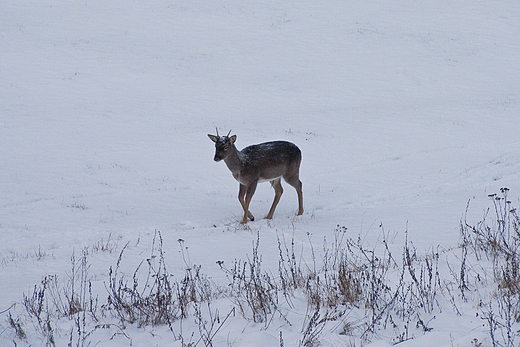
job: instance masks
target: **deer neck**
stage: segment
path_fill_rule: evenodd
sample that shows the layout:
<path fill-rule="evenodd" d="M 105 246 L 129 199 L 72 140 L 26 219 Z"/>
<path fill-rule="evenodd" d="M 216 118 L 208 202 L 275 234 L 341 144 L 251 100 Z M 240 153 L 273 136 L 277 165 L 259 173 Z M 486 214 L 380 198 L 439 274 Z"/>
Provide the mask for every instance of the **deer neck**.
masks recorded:
<path fill-rule="evenodd" d="M 243 165 L 239 152 L 234 145 L 232 145 L 230 153 L 224 160 L 224 161 L 229 169 L 233 174 L 237 174 L 240 172 L 241 168 Z"/>

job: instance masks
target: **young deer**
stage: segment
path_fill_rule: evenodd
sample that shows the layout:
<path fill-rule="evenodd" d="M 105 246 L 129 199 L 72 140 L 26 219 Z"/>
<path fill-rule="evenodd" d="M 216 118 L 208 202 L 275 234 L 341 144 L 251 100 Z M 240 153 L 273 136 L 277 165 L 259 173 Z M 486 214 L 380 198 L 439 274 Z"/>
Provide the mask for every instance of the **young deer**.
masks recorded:
<path fill-rule="evenodd" d="M 231 130 L 227 136 L 220 137 L 217 130 L 217 135 L 207 135 L 215 144 L 216 151 L 213 159 L 217 162 L 223 160 L 236 180 L 240 183 L 238 197 L 244 211 L 244 215 L 241 224 L 246 224 L 249 218 L 253 222 L 254 217 L 249 210 L 250 202 L 259 182 L 270 181 L 275 191 L 275 196 L 271 207 L 266 217 L 268 219 L 272 219 L 276 207 L 283 192 L 281 178 L 296 189 L 299 205 L 297 215 L 303 215 L 303 202 L 302 183 L 299 179 L 299 171 L 301 159 L 301 152 L 295 144 L 284 141 L 273 141 L 249 146 L 239 151 L 235 148 L 236 135 L 229 137 Z"/>

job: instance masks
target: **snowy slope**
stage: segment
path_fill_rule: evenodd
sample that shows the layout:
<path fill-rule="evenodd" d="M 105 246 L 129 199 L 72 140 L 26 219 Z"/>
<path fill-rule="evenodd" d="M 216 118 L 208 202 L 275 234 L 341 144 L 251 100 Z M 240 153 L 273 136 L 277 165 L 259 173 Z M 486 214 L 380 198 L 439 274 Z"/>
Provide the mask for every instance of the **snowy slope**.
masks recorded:
<path fill-rule="evenodd" d="M 520 198 L 520 65 L 520 3 L 513 1 L 405 1 L 401 2 L 289 1 L 282 2 L 218 1 L 77 1 L 2 1 L 0 9 L 0 312 L 8 308 L 47 274 L 65 274 L 70 268 L 70 255 L 109 239 L 117 246 L 117 252 L 92 255 L 90 273 L 102 283 L 122 246 L 130 242 L 136 257 L 148 253 L 155 229 L 162 231 L 167 259 L 172 269 L 182 272 L 185 266 L 177 239 L 184 239 L 191 263 L 198 264 L 222 286 L 227 279 L 214 262 L 247 258 L 259 230 L 265 267 L 277 267 L 277 234 L 295 238 L 299 248 L 308 250 L 310 241 L 318 246 L 339 225 L 348 227 L 349 236 L 373 245 L 381 239 L 380 223 L 392 234 L 395 248 L 402 246 L 404 230 L 420 251 L 455 246 L 459 240 L 459 221 L 471 199 L 470 220 L 477 221 L 489 205 L 487 195 L 509 186 L 514 203 Z M 213 163 L 213 144 L 205 137 L 216 128 L 238 134 L 237 147 L 274 139 L 294 141 L 303 152 L 302 173 L 306 214 L 294 220 L 296 193 L 287 185 L 273 221 L 257 220 L 244 231 L 236 224 L 241 212 L 236 197 L 238 186 L 223 163 Z M 464 346 L 482 321 L 456 326 L 444 324 L 441 331 L 407 342 L 402 346 L 450 345 L 460 337 Z M 256 217 L 267 213 L 273 193 L 266 183 L 258 188 L 251 208 Z M 278 343 L 278 333 L 257 328 L 257 346 Z M 131 332 L 135 341 L 148 337 L 137 329 Z M 236 341 L 235 346 L 250 345 L 251 341 Z M 297 339 L 299 326 L 289 329 Z M 163 344 L 171 343 L 171 336 L 165 336 Z M 242 331 L 237 324 L 229 330 Z"/>

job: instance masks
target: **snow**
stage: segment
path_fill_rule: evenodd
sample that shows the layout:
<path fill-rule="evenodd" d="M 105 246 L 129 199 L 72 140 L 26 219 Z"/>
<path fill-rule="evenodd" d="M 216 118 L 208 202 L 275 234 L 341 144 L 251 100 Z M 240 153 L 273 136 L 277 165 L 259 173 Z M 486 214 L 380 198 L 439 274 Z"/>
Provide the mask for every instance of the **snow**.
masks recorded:
<path fill-rule="evenodd" d="M 102 285 L 125 243 L 131 245 L 124 264 L 129 273 L 149 253 L 155 230 L 162 231 L 166 260 L 172 271 L 181 276 L 187 264 L 196 264 L 217 283 L 225 286 L 226 278 L 215 262 L 230 264 L 236 259 L 247 259 L 259 232 L 263 267 L 275 269 L 278 263 L 277 237 L 294 238 L 298 248 L 307 258 L 310 242 L 319 250 L 324 237 L 331 238 L 337 225 L 348 227 L 348 236 L 375 246 L 381 239 L 380 223 L 397 249 L 403 244 L 405 230 L 420 253 L 459 244 L 459 222 L 469 201 L 468 220 L 478 222 L 489 205 L 488 195 L 508 186 L 513 204 L 520 202 L 520 3 L 513 1 L 381 1 L 361 2 L 263 1 L 125 1 L 3 0 L 0 9 L 0 312 L 19 302 L 46 275 L 66 276 L 72 257 L 89 248 L 90 275 Z M 287 140 L 298 144 L 303 154 L 300 176 L 303 183 L 305 215 L 294 219 L 297 207 L 296 193 L 287 185 L 272 221 L 257 220 L 244 230 L 238 225 L 241 209 L 237 199 L 238 187 L 225 165 L 213 162 L 214 144 L 206 138 L 217 127 L 223 135 L 231 128 L 238 148 L 271 140 Z M 401 346 L 470 346 L 473 340 L 486 341 L 486 328 L 469 313 L 461 318 L 447 313 L 434 331 L 405 342 Z M 282 330 L 286 346 L 297 344 L 302 323 L 269 329 L 236 318 L 224 328 L 234 340 L 226 342 L 226 332 L 219 336 L 219 345 L 250 346 L 277 345 Z M 155 331 L 128 327 L 134 345 L 145 345 L 151 337 L 157 346 L 173 344 L 173 338 L 166 328 Z M 267 183 L 259 186 L 249 209 L 256 217 L 267 213 L 274 194 Z M 99 346 L 130 345 L 127 339 L 111 340 L 108 334 L 99 338 Z M 334 330 L 323 339 L 332 347 L 342 343 Z M 93 252 L 94 246 L 111 241 L 114 252 Z M 12 338 L 0 329 L 0 345 L 12 345 Z M 382 332 L 380 341 L 374 340 L 371 347 L 391 345 Z M 231 303 L 219 303 L 226 315 Z"/>

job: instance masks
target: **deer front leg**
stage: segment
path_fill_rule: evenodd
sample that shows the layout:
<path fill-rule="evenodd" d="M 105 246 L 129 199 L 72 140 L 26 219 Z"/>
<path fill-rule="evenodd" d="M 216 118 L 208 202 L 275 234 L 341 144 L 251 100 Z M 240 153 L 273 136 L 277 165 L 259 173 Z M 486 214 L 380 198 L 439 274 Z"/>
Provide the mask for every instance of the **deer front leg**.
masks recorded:
<path fill-rule="evenodd" d="M 244 211 L 244 216 L 242 222 L 241 220 L 241 224 L 246 224 L 248 218 L 252 221 L 254 221 L 254 217 L 248 209 L 251 198 L 250 197 L 246 207 L 246 201 L 245 197 L 248 190 L 248 189 L 245 185 L 241 184 L 240 183 L 238 198 L 241 205 Z M 253 191 L 253 195 L 256 188 L 256 184 L 255 187 Z"/>

